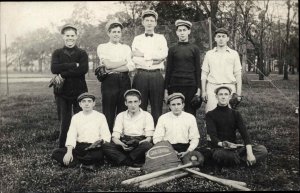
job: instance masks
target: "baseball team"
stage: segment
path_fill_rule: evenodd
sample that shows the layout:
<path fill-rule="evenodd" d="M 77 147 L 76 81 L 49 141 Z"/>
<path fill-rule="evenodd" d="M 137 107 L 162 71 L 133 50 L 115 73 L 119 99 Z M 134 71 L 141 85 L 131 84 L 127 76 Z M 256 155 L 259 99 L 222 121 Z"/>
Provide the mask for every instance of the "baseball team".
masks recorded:
<path fill-rule="evenodd" d="M 242 68 L 238 52 L 228 47 L 229 33 L 225 28 L 215 29 L 214 38 L 217 46 L 207 52 L 201 65 L 199 48 L 195 44 L 188 42 L 192 27 L 192 22 L 179 19 L 175 22 L 176 32 L 178 43 L 169 49 L 164 35 L 155 33 L 158 15 L 154 10 L 143 10 L 142 15 L 142 24 L 145 29 L 143 33 L 134 37 L 131 47 L 120 42 L 122 35 L 123 25 L 117 20 L 108 21 L 106 29 L 110 42 L 98 45 L 97 52 L 100 62 L 95 74 L 101 84 L 102 113 L 94 110 L 96 96 L 88 92 L 85 75 L 88 71 L 88 53 L 75 45 L 78 37 L 76 26 L 68 24 L 60 30 L 64 41 L 64 47 L 56 50 L 52 53 L 51 70 L 54 75 L 52 81 L 59 117 L 60 124 L 59 147 L 53 151 L 52 158 L 65 167 L 73 167 L 77 165 L 86 168 L 94 168 L 107 162 L 115 166 L 124 165 L 134 167 L 141 167 L 145 162 L 145 153 L 160 141 L 168 141 L 173 147 L 177 153 L 178 157 L 182 159 L 191 152 L 196 151 L 201 152 L 199 146 L 201 138 L 197 124 L 196 111 L 203 101 L 205 105 L 205 125 L 207 133 L 207 146 L 204 154 L 204 164 L 209 163 L 224 166 L 243 164 L 251 166 L 266 159 L 268 153 L 265 146 L 252 143 L 240 112 L 233 108 L 229 102 L 234 94 L 239 103 L 242 98 Z M 164 101 L 168 106 L 170 111 L 163 114 L 163 105 Z M 240 133 L 243 144 L 238 143 L 236 131 Z M 129 75 L 131 71 L 135 71 L 132 82 Z M 150 114 L 148 108 L 148 101 L 150 105 Z M 165 69 L 165 76 L 161 73 Z"/>

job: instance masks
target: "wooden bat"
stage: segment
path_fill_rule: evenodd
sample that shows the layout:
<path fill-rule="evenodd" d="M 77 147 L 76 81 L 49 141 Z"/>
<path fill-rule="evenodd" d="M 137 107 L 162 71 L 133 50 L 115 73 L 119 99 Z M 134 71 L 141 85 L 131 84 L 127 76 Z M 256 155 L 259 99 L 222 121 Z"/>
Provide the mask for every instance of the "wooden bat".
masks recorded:
<path fill-rule="evenodd" d="M 238 181 L 228 180 L 216 177 L 209 175 L 196 171 L 193 170 L 188 168 L 183 169 L 194 174 L 197 174 L 192 176 L 199 177 L 201 176 L 204 177 L 212 181 L 214 181 L 230 187 L 237 188 L 235 189 L 246 191 L 250 191 L 252 190 L 241 185 L 242 184 L 244 185 L 242 181 L 242 183 Z"/>
<path fill-rule="evenodd" d="M 178 166 L 178 167 L 166 169 L 167 170 L 158 171 L 147 174 L 133 178 L 126 180 L 121 182 L 121 184 L 125 185 L 132 184 L 143 181 L 145 181 L 145 180 L 160 176 L 167 173 L 178 170 L 183 168 L 187 168 L 188 167 L 193 166 L 193 163 L 189 163 L 187 164 Z"/>
<path fill-rule="evenodd" d="M 171 175 L 163 176 L 159 176 L 158 178 L 154 178 L 144 181 L 139 184 L 139 188 L 147 188 L 155 185 L 164 183 L 172 180 L 186 176 L 190 173 L 188 172 L 179 172 Z"/>
<path fill-rule="evenodd" d="M 208 174 L 202 173 L 198 171 L 196 172 L 192 172 L 196 170 L 192 169 L 187 169 L 189 170 L 183 169 L 190 172 L 194 174 L 193 176 L 198 177 L 206 177 L 204 178 L 209 177 L 214 178 L 218 180 L 224 180 L 228 182 L 238 184 L 238 185 L 246 187 L 248 185 L 244 182 L 238 181 L 226 179 L 221 178 L 213 176 Z M 194 176 L 197 175 L 199 176 Z"/>
<path fill-rule="evenodd" d="M 189 172 L 179 171 L 175 171 L 161 176 L 149 179 L 138 183 L 134 184 L 134 186 L 139 186 L 139 188 L 147 188 L 156 185 L 168 182 L 174 179 L 177 179 L 186 176 L 190 174 Z M 199 168 L 195 168 L 195 170 L 199 171 Z"/>

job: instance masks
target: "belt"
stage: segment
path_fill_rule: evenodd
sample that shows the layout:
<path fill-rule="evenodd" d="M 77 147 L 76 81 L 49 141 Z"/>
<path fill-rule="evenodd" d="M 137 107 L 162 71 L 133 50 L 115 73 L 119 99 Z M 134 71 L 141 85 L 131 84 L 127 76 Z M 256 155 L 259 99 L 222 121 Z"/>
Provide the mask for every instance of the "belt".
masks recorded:
<path fill-rule="evenodd" d="M 160 69 L 156 69 L 150 70 L 138 68 L 137 71 L 150 72 L 159 72 L 163 70 Z"/>

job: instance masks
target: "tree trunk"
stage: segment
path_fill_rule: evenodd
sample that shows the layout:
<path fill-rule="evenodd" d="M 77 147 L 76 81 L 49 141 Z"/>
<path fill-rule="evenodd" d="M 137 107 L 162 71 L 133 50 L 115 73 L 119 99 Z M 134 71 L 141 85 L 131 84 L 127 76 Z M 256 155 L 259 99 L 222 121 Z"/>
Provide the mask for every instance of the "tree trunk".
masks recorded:
<path fill-rule="evenodd" d="M 261 53 L 258 54 L 257 63 L 258 65 L 256 66 L 258 66 L 259 80 L 264 80 L 264 65 L 263 58 L 261 54 Z"/>
<path fill-rule="evenodd" d="M 284 63 L 284 75 L 283 80 L 288 80 L 288 65 L 286 60 Z"/>
<path fill-rule="evenodd" d="M 242 75 L 243 73 L 242 79 L 242 83 L 244 84 L 248 84 L 248 81 L 246 73 L 248 72 L 246 72 L 247 64 L 247 47 L 245 42 L 242 46 Z"/>
<path fill-rule="evenodd" d="M 287 32 L 286 36 L 285 51 L 285 55 L 284 72 L 284 78 L 282 79 L 287 80 L 288 80 L 288 68 L 289 58 L 288 49 L 289 41 L 290 25 L 290 17 L 289 19 L 290 13 L 290 9 L 291 7 L 290 0 L 287 0 L 288 11 L 287 18 L 286 30 Z"/>

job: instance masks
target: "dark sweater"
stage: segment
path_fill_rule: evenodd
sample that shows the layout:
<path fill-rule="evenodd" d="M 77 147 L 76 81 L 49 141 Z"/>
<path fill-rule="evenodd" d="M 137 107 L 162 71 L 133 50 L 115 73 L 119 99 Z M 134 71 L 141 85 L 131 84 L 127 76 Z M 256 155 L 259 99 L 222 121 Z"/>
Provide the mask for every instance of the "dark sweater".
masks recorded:
<path fill-rule="evenodd" d="M 233 143 L 236 143 L 236 130 L 238 130 L 241 135 L 245 145 L 250 144 L 251 144 L 250 140 L 249 135 L 243 122 L 241 115 L 238 111 L 231 109 L 227 106 L 223 107 L 218 105 L 214 110 L 210 111 L 206 114 L 206 121 L 207 131 L 210 136 L 211 140 L 213 146 L 218 147 L 217 142 L 221 142 L 226 140 Z"/>
<path fill-rule="evenodd" d="M 58 90 L 54 89 L 55 94 L 62 97 L 74 99 L 78 97 L 82 93 L 88 91 L 85 79 L 85 75 L 88 71 L 88 56 L 86 52 L 76 46 L 72 48 L 69 48 L 65 46 L 61 48 L 54 51 L 52 55 L 51 66 L 51 72 L 54 74 L 60 74 L 65 80 L 62 89 Z M 79 67 L 76 66 L 76 63 L 79 63 Z"/>
<path fill-rule="evenodd" d="M 179 42 L 178 44 L 170 48 L 168 52 L 166 71 L 165 78 L 165 89 L 169 88 L 173 86 L 195 86 L 199 88 L 201 87 L 201 79 L 200 56 L 200 52 L 199 48 L 195 45 L 188 42 Z"/>

